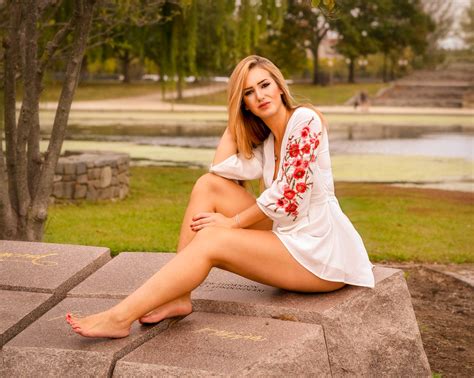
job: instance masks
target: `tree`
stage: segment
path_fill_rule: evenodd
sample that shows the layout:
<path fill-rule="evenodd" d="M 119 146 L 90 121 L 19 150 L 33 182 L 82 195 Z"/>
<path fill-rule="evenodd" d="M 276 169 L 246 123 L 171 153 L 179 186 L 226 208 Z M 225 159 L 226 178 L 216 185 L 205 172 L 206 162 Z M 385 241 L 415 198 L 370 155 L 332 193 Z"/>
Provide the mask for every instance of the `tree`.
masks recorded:
<path fill-rule="evenodd" d="M 470 4 L 467 8 L 462 21 L 461 22 L 461 27 L 463 34 L 463 38 L 466 44 L 468 49 L 474 54 L 474 0 L 470 0 Z"/>
<path fill-rule="evenodd" d="M 379 13 L 379 9 L 375 3 L 361 0 L 354 0 L 345 2 L 340 4 L 338 16 L 333 24 L 339 35 L 339 40 L 336 46 L 337 51 L 347 58 L 349 62 L 348 67 L 348 83 L 354 83 L 355 79 L 355 62 L 358 57 L 368 55 L 376 52 L 378 48 L 378 42 L 372 33 L 377 26 L 380 18 L 385 16 Z"/>
<path fill-rule="evenodd" d="M 58 28 L 52 39 L 43 46 L 41 36 L 44 29 L 39 26 L 44 17 L 48 17 L 59 9 L 60 3 L 52 1 L 12 0 L 7 3 L 7 13 L 9 18 L 8 29 L 3 41 L 4 51 L 4 122 L 6 147 L 5 156 L 0 142 L 0 231 L 0 237 L 4 239 L 41 240 L 56 166 L 59 157 L 75 89 L 79 78 L 81 66 L 91 25 L 95 0 L 77 0 L 72 3 L 72 12 L 70 18 Z M 39 100 L 44 74 L 53 57 L 70 37 L 68 60 L 62 89 L 56 113 L 51 137 L 47 152 L 41 156 L 39 149 L 40 132 L 39 115 Z M 24 91 L 19 118 L 16 120 L 16 88 L 20 76 Z"/>
<path fill-rule="evenodd" d="M 389 80 L 388 71 L 388 62 L 390 62 L 390 79 L 394 80 L 396 63 L 405 48 L 409 47 L 414 50 L 417 54 L 422 55 L 427 47 L 427 35 L 434 30 L 434 24 L 431 18 L 423 11 L 420 0 L 399 0 L 395 2 L 394 0 L 377 0 L 373 2 L 385 16 L 380 18 L 377 26 L 373 31 L 373 35 L 379 41 L 380 51 L 384 55 L 383 78 L 385 82 Z"/>

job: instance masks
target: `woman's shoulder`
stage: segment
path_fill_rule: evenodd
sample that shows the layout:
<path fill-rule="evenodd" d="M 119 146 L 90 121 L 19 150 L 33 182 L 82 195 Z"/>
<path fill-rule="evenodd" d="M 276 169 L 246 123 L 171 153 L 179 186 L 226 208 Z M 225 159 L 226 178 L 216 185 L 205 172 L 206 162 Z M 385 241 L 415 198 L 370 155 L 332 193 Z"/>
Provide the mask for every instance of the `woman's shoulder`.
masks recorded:
<path fill-rule="evenodd" d="M 322 124 L 321 117 L 315 109 L 305 106 L 300 106 L 294 110 L 291 118 L 291 122 L 293 126 L 301 125 L 303 123 L 310 123 L 310 122 L 314 125 L 318 127 Z"/>

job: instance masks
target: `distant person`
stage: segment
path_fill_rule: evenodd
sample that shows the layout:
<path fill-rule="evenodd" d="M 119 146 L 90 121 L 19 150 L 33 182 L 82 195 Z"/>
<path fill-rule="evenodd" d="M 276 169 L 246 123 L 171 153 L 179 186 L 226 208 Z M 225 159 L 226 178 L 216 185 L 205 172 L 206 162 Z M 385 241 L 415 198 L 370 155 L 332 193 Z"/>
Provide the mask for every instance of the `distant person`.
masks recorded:
<path fill-rule="evenodd" d="M 210 172 L 198 179 L 192 192 L 182 225 L 177 254 L 172 260 L 127 298 L 107 311 L 83 318 L 67 315 L 67 320 L 74 331 L 82 336 L 118 338 L 128 336 L 132 322 L 155 323 L 166 318 L 189 314 L 193 310 L 189 294 L 203 282 L 213 267 L 224 269 L 258 282 L 291 291 L 311 293 L 335 291 L 347 284 L 374 288 L 374 275 L 362 239 L 342 211 L 335 196 L 328 145 L 328 135 L 322 115 L 310 105 L 295 106 L 280 70 L 267 59 L 257 56 L 249 56 L 238 63 L 231 76 L 228 88 L 229 122 L 217 148 Z M 265 188 L 259 197 L 255 197 L 233 180 L 248 180 L 261 179 Z"/>
<path fill-rule="evenodd" d="M 368 112 L 369 110 L 370 103 L 368 94 L 364 91 L 360 91 L 357 95 L 354 102 L 354 108 L 356 111 L 360 105 L 360 110 L 363 112 Z"/>

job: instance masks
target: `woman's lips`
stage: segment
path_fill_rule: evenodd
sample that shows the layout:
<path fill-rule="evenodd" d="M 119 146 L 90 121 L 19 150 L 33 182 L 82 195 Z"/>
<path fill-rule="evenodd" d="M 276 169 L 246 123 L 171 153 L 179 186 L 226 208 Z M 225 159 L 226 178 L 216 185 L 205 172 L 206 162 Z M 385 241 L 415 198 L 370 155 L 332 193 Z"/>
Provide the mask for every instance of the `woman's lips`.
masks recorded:
<path fill-rule="evenodd" d="M 263 108 L 269 105 L 270 104 L 269 100 L 268 102 L 265 102 L 259 105 L 258 108 Z"/>

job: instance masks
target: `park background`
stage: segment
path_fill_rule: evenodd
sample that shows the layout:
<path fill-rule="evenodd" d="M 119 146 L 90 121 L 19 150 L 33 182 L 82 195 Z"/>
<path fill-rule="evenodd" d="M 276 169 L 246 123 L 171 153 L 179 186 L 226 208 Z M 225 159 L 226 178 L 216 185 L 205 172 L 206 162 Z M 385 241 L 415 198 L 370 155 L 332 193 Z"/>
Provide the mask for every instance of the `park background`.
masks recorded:
<path fill-rule="evenodd" d="M 13 223 L 17 239 L 109 247 L 115 255 L 124 251 L 175 252 L 181 221 L 194 181 L 207 170 L 220 135 L 226 126 L 226 80 L 238 60 L 252 53 L 268 57 L 282 69 L 298 102 L 309 102 L 321 109 L 328 120 L 336 193 L 342 208 L 360 233 L 373 262 L 393 264 L 473 264 L 473 148 L 474 2 L 467 0 L 282 1 L 218 1 L 196 0 L 168 1 L 42 1 L 34 20 L 37 30 L 28 29 L 28 20 L 15 19 L 12 5 L 25 7 L 28 2 L 0 1 L 1 39 L 13 44 L 11 36 L 18 35 L 16 56 L 8 55 L 8 44 L 2 46 L 1 128 L 0 177 L 0 238 L 8 239 L 9 209 L 20 215 Z M 116 151 L 131 154 L 130 191 L 126 199 L 113 201 L 49 198 L 54 186 L 54 177 L 49 181 L 38 178 L 45 170 L 48 145 L 52 139 L 64 151 Z M 433 359 L 439 345 L 425 346 L 433 371 L 459 373 L 459 360 L 449 363 L 449 350 Z M 28 219 L 35 218 L 35 189 L 42 187 L 48 192 L 46 208 L 39 231 L 28 232 Z M 461 336 L 463 326 L 451 343 L 454 349 L 472 341 L 472 332 Z M 354 106 L 361 92 L 369 94 L 370 107 Z M 420 326 L 425 342 L 436 326 L 426 321 L 426 330 Z M 12 108 L 19 137 L 10 139 Z M 74 58 L 82 63 L 76 76 L 70 68 Z M 90 6 L 89 29 L 82 24 Z M 78 53 L 80 37 L 84 37 L 83 56 Z M 249 188 L 258 194 L 258 183 L 252 183 Z M 15 177 L 7 175 L 7 168 L 18 173 Z M 7 157 L 12 150 L 18 151 L 14 159 Z M 30 157 L 37 144 L 36 160 Z M 60 121 L 59 110 L 67 110 Z M 456 289 L 448 285 L 444 294 Z M 22 138 L 21 129 L 29 130 Z M 64 100 L 65 108 L 56 104 Z"/>

